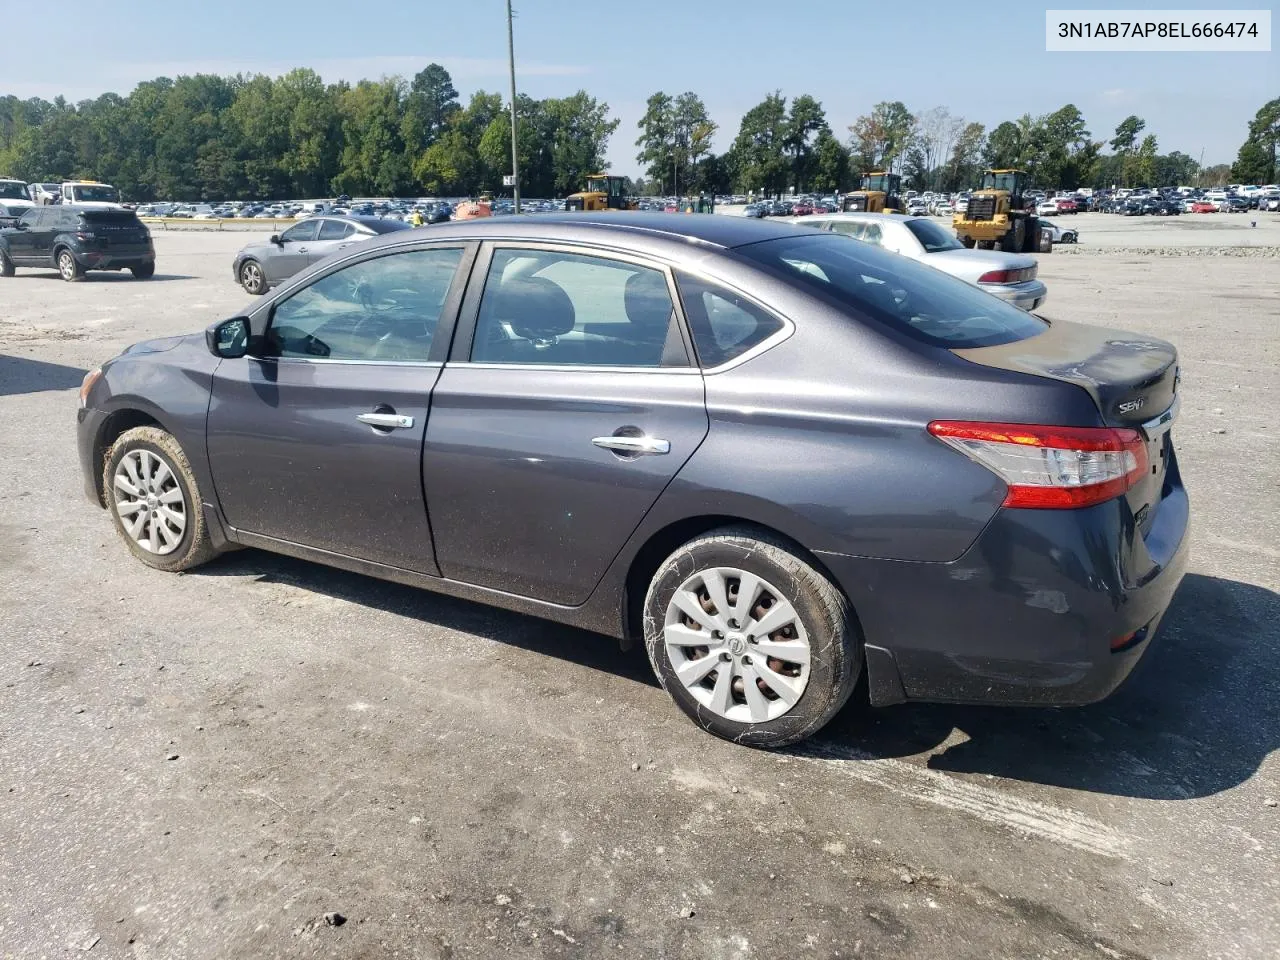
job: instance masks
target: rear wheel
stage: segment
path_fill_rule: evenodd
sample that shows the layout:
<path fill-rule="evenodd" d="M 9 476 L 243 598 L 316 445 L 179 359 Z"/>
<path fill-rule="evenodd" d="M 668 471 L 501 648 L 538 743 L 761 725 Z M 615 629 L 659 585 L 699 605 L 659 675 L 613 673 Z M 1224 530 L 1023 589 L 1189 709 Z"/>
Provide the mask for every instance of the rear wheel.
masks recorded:
<path fill-rule="evenodd" d="M 172 572 L 189 569 L 205 562 L 215 555 L 201 509 L 201 498 L 189 463 L 181 447 L 172 435 L 156 427 L 145 426 L 126 431 L 115 442 L 105 458 L 102 486 L 118 532 L 134 556 L 151 567 Z"/>
<path fill-rule="evenodd" d="M 750 528 L 728 527 L 692 540 L 673 553 L 654 574 L 645 601 L 645 637 L 649 658 L 663 687 L 693 722 L 717 736 L 755 747 L 776 748 L 805 739 L 820 730 L 845 704 L 853 690 L 861 669 L 862 646 L 846 599 L 824 575 L 782 541 Z"/>
<path fill-rule="evenodd" d="M 256 260 L 247 260 L 240 266 L 240 283 L 248 293 L 255 296 L 265 294 L 267 290 L 267 286 L 262 266 Z"/>
<path fill-rule="evenodd" d="M 63 280 L 69 282 L 81 281 L 84 277 L 84 269 L 69 250 L 64 248 L 57 254 L 56 261 L 59 272 Z"/>
<path fill-rule="evenodd" d="M 155 272 L 155 265 L 153 261 L 129 268 L 136 279 L 145 280 L 152 278 Z"/>
<path fill-rule="evenodd" d="M 1040 248 L 1040 238 L 1041 230 L 1038 222 L 1031 219 L 1025 220 L 1025 234 L 1021 251 L 1024 252 L 1038 252 Z"/>

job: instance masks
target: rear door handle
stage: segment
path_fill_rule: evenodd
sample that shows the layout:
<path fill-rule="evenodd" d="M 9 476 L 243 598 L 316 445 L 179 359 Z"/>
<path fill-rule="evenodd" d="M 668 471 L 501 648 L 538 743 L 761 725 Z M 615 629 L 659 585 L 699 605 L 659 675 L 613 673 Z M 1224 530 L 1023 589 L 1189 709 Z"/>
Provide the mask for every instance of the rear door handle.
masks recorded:
<path fill-rule="evenodd" d="M 358 421 L 374 427 L 384 429 L 411 429 L 414 425 L 415 421 L 413 417 L 388 413 L 365 413 L 357 416 Z"/>
<path fill-rule="evenodd" d="M 670 444 L 669 440 L 643 436 L 636 437 L 630 436 L 606 436 L 593 438 L 591 442 L 596 446 L 622 454 L 629 454 L 634 456 L 645 455 L 664 455 L 670 453 Z"/>

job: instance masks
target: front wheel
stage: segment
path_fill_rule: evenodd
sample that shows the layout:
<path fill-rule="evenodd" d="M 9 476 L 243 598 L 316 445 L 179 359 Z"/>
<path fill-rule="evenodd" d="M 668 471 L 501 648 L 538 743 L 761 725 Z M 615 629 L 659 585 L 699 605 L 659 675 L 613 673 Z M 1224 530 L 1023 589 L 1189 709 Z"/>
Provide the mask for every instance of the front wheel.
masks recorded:
<path fill-rule="evenodd" d="M 789 545 L 762 532 L 742 527 L 728 527 L 692 540 L 671 554 L 654 575 L 646 597 L 644 614 L 646 649 L 661 685 L 695 723 L 719 737 L 755 747 L 776 748 L 805 739 L 823 727 L 849 699 L 861 671 L 861 643 L 848 603 L 838 589 Z"/>
<path fill-rule="evenodd" d="M 15 266 L 5 251 L 0 251 L 0 277 L 9 278 L 15 276 Z"/>
<path fill-rule="evenodd" d="M 155 265 L 153 261 L 129 268 L 135 279 L 144 280 L 152 278 L 155 272 Z"/>
<path fill-rule="evenodd" d="M 245 290 L 252 295 L 256 296 L 266 294 L 267 286 L 262 266 L 255 260 L 245 260 L 240 269 L 240 281 Z"/>
<path fill-rule="evenodd" d="M 198 487 L 185 453 L 174 437 L 158 427 L 144 426 L 126 431 L 116 440 L 104 460 L 103 486 L 107 502 L 118 532 L 134 556 L 151 567 L 170 572 L 186 570 L 204 563 L 215 555 L 204 519 Z"/>
<path fill-rule="evenodd" d="M 64 249 L 58 253 L 56 260 L 59 272 L 63 280 L 69 282 L 81 281 L 84 277 L 84 269 L 69 250 Z"/>

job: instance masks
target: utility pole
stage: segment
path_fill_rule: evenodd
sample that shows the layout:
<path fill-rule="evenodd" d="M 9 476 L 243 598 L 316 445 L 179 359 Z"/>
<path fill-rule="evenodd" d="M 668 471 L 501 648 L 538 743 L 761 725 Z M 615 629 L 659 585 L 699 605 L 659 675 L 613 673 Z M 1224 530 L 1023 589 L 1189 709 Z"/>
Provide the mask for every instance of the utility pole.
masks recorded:
<path fill-rule="evenodd" d="M 511 142 L 512 160 L 514 213 L 518 215 L 521 211 L 520 198 L 520 183 L 518 153 L 518 129 L 516 99 L 516 89 L 513 34 L 513 17 L 511 0 L 507 0 L 507 21 L 510 85 Z"/>

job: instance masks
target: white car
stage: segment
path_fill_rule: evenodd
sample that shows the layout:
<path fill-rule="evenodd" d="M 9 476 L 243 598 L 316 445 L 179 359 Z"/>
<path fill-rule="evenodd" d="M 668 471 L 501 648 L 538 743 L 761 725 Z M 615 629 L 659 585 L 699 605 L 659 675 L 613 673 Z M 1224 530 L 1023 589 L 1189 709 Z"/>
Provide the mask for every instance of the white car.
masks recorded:
<path fill-rule="evenodd" d="M 907 201 L 907 212 L 912 215 L 923 215 L 927 213 L 927 203 L 921 198 L 913 198 Z"/>
<path fill-rule="evenodd" d="M 1048 233 L 1053 244 L 1074 244 L 1078 242 L 1078 233 L 1075 229 L 1065 228 L 1045 219 L 1039 219 L 1039 225 L 1042 233 Z"/>
<path fill-rule="evenodd" d="M 952 232 L 929 218 L 875 213 L 842 213 L 789 218 L 788 222 L 802 226 L 846 235 L 863 242 L 873 243 L 890 251 L 919 261 L 972 284 L 1020 308 L 1030 311 L 1042 305 L 1047 298 L 1047 290 L 1043 282 L 1037 279 L 1038 262 L 1031 254 L 965 248 Z"/>
<path fill-rule="evenodd" d="M 0 179 L 0 214 L 7 213 L 13 216 L 18 216 L 27 209 L 31 208 L 34 204 L 29 195 L 27 182 L 21 180 L 7 179 Z"/>
<path fill-rule="evenodd" d="M 950 201 L 946 200 L 940 200 L 934 204 L 934 215 L 942 217 L 952 216 L 955 211 Z"/>
<path fill-rule="evenodd" d="M 1056 215 L 1059 211 L 1056 199 L 1050 198 L 1039 201 L 1036 206 L 1036 213 L 1039 215 Z"/>

